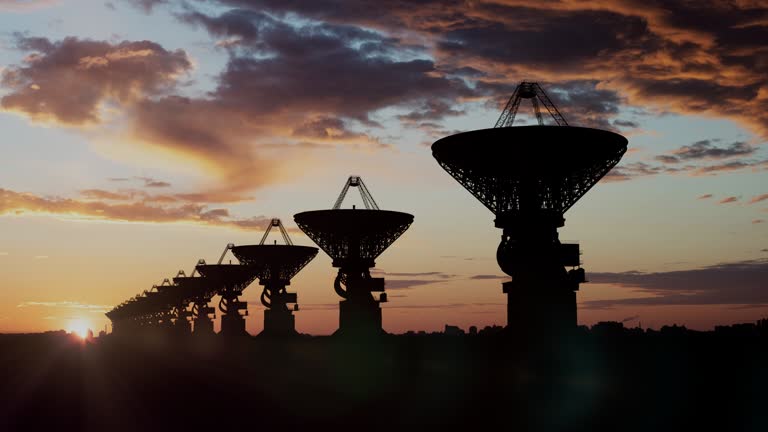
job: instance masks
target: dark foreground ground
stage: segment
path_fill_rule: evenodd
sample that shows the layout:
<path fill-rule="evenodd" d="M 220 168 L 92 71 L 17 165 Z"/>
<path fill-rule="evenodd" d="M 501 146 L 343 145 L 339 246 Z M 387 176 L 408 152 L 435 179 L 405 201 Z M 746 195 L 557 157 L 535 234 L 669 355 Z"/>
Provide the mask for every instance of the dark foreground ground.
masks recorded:
<path fill-rule="evenodd" d="M 129 342 L 108 337 L 87 345 L 60 333 L 33 335 L 0 335 L 0 430 L 132 430 L 239 430 L 311 428 L 315 430 L 409 430 L 423 426 L 440 426 L 447 430 L 495 425 L 494 430 L 637 431 L 716 429 L 724 431 L 768 431 L 768 336 L 754 332 L 589 333 L 583 330 L 566 342 L 542 341 L 536 346 L 499 335 L 453 336 L 389 336 L 370 344 L 352 343 L 329 338 L 305 338 L 284 344 L 252 338 L 233 342 L 220 339 L 175 341 L 152 336 Z"/>

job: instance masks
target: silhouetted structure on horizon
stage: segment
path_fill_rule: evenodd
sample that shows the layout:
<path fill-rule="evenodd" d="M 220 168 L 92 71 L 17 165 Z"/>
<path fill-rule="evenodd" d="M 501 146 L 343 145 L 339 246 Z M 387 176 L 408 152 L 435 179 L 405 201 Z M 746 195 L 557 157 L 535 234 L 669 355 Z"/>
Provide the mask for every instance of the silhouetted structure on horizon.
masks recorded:
<path fill-rule="evenodd" d="M 264 312 L 264 329 L 260 335 L 271 336 L 287 336 L 296 334 L 295 325 L 295 318 L 288 304 L 294 304 L 293 310 L 298 310 L 297 295 L 286 291 L 291 279 L 317 255 L 318 249 L 314 247 L 293 245 L 280 219 L 272 219 L 263 236 L 259 245 L 236 246 L 232 248 L 232 252 L 242 264 L 250 266 L 254 271 L 259 280 L 260 284 L 264 286 L 260 299 L 262 304 L 267 308 Z M 279 229 L 284 241 L 285 245 L 271 244 L 264 244 L 273 226 Z"/>
<path fill-rule="evenodd" d="M 294 216 L 295 222 L 309 237 L 333 259 L 333 266 L 339 268 L 334 284 L 335 292 L 344 299 L 340 302 L 339 328 L 335 334 L 344 335 L 364 336 L 383 334 L 380 302 L 387 302 L 384 283 L 384 278 L 372 278 L 369 270 L 375 266 L 374 260 L 408 229 L 413 221 L 413 215 L 394 211 L 380 210 L 361 178 L 356 176 L 350 176 L 331 210 L 318 210 L 299 213 Z M 341 205 L 350 187 L 359 189 L 365 209 L 340 209 Z M 379 299 L 373 297 L 372 292 L 381 292 Z"/>
<path fill-rule="evenodd" d="M 183 335 L 191 333 L 191 324 L 190 320 L 191 314 L 187 309 L 190 299 L 185 281 L 181 279 L 181 284 L 176 282 L 180 279 L 178 273 L 172 284 L 169 279 L 165 279 L 162 284 L 154 287 L 161 297 L 160 301 L 163 309 L 168 311 L 165 318 L 162 323 L 165 329 L 175 334 Z"/>
<path fill-rule="evenodd" d="M 509 100 L 494 128 L 461 133 L 440 139 L 432 145 L 433 156 L 445 170 L 496 215 L 495 226 L 504 230 L 497 252 L 497 261 L 503 271 L 512 277 L 512 281 L 503 283 L 503 291 L 508 297 L 508 329 L 528 332 L 551 331 L 557 332 L 574 328 L 577 322 L 576 295 L 580 283 L 585 282 L 584 270 L 580 266 L 580 252 L 577 244 L 561 244 L 556 230 L 564 225 L 564 213 L 618 163 L 627 148 L 627 140 L 622 135 L 603 130 L 570 126 L 537 83 L 521 82 Z M 538 125 L 534 126 L 511 127 L 523 98 L 532 101 Z M 538 105 L 543 103 L 556 125 L 545 125 Z"/>
<path fill-rule="evenodd" d="M 238 296 L 256 279 L 258 271 L 253 266 L 241 264 L 222 264 L 227 252 L 235 247 L 234 244 L 228 244 L 221 256 L 217 264 L 206 264 L 204 260 L 200 261 L 196 267 L 197 271 L 206 278 L 210 280 L 212 285 L 221 296 L 218 309 L 222 312 L 221 319 L 221 334 L 228 336 L 236 336 L 247 335 L 244 317 L 248 315 L 247 302 L 241 301 Z"/>
<path fill-rule="evenodd" d="M 152 286 L 151 290 L 146 290 L 112 309 L 105 314 L 112 322 L 113 332 L 117 334 L 135 334 L 160 329 L 170 331 L 173 327 L 173 317 L 171 292 L 169 288 L 172 284 L 166 278 L 161 284 Z"/>
<path fill-rule="evenodd" d="M 143 334 L 149 332 L 165 332 L 181 336 L 191 334 L 194 322 L 194 333 L 198 335 L 213 334 L 213 326 L 212 315 L 215 315 L 215 310 L 207 304 L 216 292 L 216 280 L 207 279 L 201 276 L 195 276 L 196 268 L 188 277 L 182 269 L 171 280 L 166 278 L 163 282 L 120 304 L 105 314 L 111 320 L 113 332 L 118 335 Z M 187 307 L 193 303 L 191 310 Z"/>
<path fill-rule="evenodd" d="M 188 317 L 187 320 L 191 320 L 192 327 L 191 330 L 196 336 L 205 335 L 210 335 L 214 333 L 213 319 L 215 316 L 215 308 L 208 305 L 210 301 L 215 293 L 210 280 L 199 275 L 195 276 L 198 272 L 196 267 L 188 277 L 181 269 L 173 279 L 174 284 L 180 287 L 184 296 L 184 303 L 177 305 L 178 315 L 184 314 Z M 193 305 L 190 311 L 186 308 L 191 301 Z"/>

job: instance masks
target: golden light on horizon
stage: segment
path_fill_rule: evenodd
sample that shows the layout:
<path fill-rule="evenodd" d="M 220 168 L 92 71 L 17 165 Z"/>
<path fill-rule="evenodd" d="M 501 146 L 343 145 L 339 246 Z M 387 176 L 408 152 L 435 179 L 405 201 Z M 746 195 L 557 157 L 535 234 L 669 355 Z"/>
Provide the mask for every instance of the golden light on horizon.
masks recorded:
<path fill-rule="evenodd" d="M 86 339 L 88 334 L 89 326 L 87 322 L 83 319 L 76 319 L 70 320 L 66 330 L 69 333 L 77 335 L 81 339 Z"/>

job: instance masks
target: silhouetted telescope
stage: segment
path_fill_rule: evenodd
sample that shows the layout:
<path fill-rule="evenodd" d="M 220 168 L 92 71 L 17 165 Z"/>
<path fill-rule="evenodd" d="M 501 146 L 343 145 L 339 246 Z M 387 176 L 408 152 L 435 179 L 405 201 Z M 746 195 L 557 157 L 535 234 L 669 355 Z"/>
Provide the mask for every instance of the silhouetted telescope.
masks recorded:
<path fill-rule="evenodd" d="M 413 221 L 413 215 L 394 211 L 380 210 L 361 178 L 356 176 L 350 176 L 332 210 L 318 210 L 299 213 L 294 216 L 295 222 L 315 243 L 333 259 L 333 266 L 339 268 L 334 284 L 335 292 L 345 300 L 340 301 L 340 311 L 339 328 L 335 334 L 342 335 L 364 336 L 383 334 L 380 302 L 387 302 L 384 283 L 384 278 L 372 278 L 369 269 L 375 266 L 375 259 L 406 231 Z M 360 192 L 365 209 L 340 209 L 341 205 L 350 187 L 356 187 Z M 381 292 L 379 299 L 374 299 L 372 292 Z"/>
<path fill-rule="evenodd" d="M 157 320 L 156 325 L 169 332 L 173 330 L 175 326 L 176 316 L 176 306 L 184 300 L 183 295 L 176 285 L 172 284 L 167 277 L 161 284 L 152 286 L 153 291 L 149 291 L 147 295 L 151 300 L 157 311 Z"/>
<path fill-rule="evenodd" d="M 193 334 L 198 335 L 210 335 L 214 333 L 213 320 L 215 317 L 215 309 L 208 304 L 216 292 L 216 284 L 210 279 L 200 276 L 194 276 L 198 272 L 196 267 L 188 277 L 183 270 L 179 271 L 176 277 L 173 278 L 174 284 L 182 287 L 187 299 L 192 302 L 192 308 L 188 312 L 189 319 L 191 319 L 193 326 Z"/>
<path fill-rule="evenodd" d="M 164 298 L 156 289 L 157 285 L 153 285 L 155 291 L 147 290 L 122 303 L 106 313 L 107 317 L 112 321 L 113 333 L 120 335 L 147 333 L 147 332 L 156 331 L 165 323 L 170 319 L 169 310 L 166 306 Z"/>
<path fill-rule="evenodd" d="M 117 305 L 107 312 L 105 314 L 111 322 L 113 334 L 118 335 L 129 333 L 133 330 L 133 325 L 132 315 L 130 309 L 132 308 L 132 304 L 135 300 L 132 298 Z"/>
<path fill-rule="evenodd" d="M 201 277 L 187 278 L 182 270 L 173 279 L 173 283 L 167 278 L 160 284 L 155 285 L 130 299 L 121 303 L 105 314 L 112 323 L 113 334 L 136 334 L 153 330 L 159 330 L 183 334 L 188 334 L 190 330 L 189 320 L 191 312 L 186 309 L 195 294 L 192 282 L 203 281 Z"/>
<path fill-rule="evenodd" d="M 293 245 L 280 219 L 272 219 L 258 245 L 234 246 L 232 252 L 242 264 L 251 266 L 264 288 L 260 298 L 263 305 L 267 308 L 264 312 L 264 331 L 259 335 L 272 336 L 287 336 L 296 334 L 295 325 L 295 318 L 288 304 L 293 304 L 293 310 L 298 310 L 297 297 L 296 293 L 287 292 L 286 287 L 290 284 L 290 280 L 317 255 L 318 249 L 314 247 Z M 279 229 L 285 244 L 264 244 L 273 226 Z"/>
<path fill-rule="evenodd" d="M 248 315 L 247 302 L 240 301 L 239 297 L 242 293 L 257 277 L 256 269 L 252 266 L 239 264 L 221 264 L 227 252 L 233 248 L 234 244 L 228 244 L 221 256 L 217 264 L 207 264 L 202 259 L 195 268 L 201 275 L 208 279 L 221 297 L 219 304 L 219 309 L 222 313 L 221 320 L 221 334 L 227 336 L 247 335 L 244 317 Z"/>
<path fill-rule="evenodd" d="M 173 284 L 171 290 L 172 306 L 172 313 L 174 321 L 174 331 L 180 334 L 188 334 L 192 332 L 192 320 L 195 319 L 195 308 L 189 309 L 189 304 L 199 298 L 202 292 L 205 292 L 209 281 L 202 277 L 195 277 L 196 269 L 188 277 L 182 269 L 177 274 L 173 279 Z"/>
<path fill-rule="evenodd" d="M 512 281 L 503 284 L 503 291 L 508 295 L 508 328 L 512 330 L 559 331 L 575 328 L 577 322 L 576 295 L 580 283 L 585 282 L 584 270 L 580 267 L 579 248 L 578 244 L 560 244 L 557 229 L 565 224 L 564 213 L 618 163 L 627 148 L 627 138 L 606 130 L 569 126 L 538 83 L 522 82 L 516 89 L 493 128 L 460 133 L 440 139 L 432 145 L 433 156 L 445 170 L 496 215 L 495 226 L 504 230 L 497 252 L 497 261 L 503 271 L 512 277 Z M 538 124 L 534 126 L 511 127 L 522 99 L 532 101 Z M 538 105 L 543 103 L 556 125 L 545 125 Z"/>

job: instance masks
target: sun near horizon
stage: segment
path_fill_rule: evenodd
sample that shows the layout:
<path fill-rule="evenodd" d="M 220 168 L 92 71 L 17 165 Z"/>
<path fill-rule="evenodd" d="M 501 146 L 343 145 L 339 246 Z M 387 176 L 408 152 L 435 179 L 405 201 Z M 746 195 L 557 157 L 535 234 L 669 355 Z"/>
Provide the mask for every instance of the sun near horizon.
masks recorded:
<path fill-rule="evenodd" d="M 79 338 L 83 340 L 87 339 L 89 328 L 90 330 L 89 323 L 84 319 L 80 318 L 76 318 L 69 321 L 66 329 L 67 333 L 75 335 Z"/>

